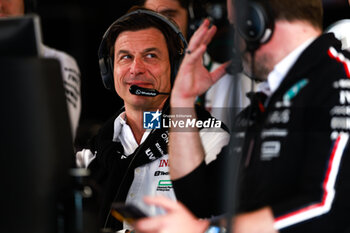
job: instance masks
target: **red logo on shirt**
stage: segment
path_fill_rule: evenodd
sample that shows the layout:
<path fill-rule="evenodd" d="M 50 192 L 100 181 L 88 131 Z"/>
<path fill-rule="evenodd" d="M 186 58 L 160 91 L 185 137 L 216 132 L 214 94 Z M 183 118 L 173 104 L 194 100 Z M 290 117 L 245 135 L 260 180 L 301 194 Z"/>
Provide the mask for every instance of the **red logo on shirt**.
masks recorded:
<path fill-rule="evenodd" d="M 168 160 L 160 160 L 159 167 L 168 167 L 169 165 Z"/>

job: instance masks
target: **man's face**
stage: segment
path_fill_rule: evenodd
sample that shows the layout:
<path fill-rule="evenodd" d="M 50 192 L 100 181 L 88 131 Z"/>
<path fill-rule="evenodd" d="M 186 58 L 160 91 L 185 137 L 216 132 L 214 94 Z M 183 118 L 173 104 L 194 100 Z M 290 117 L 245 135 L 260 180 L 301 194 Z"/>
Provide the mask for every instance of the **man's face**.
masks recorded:
<path fill-rule="evenodd" d="M 146 0 L 144 7 L 155 11 L 175 21 L 180 28 L 181 31 L 185 37 L 187 36 L 188 20 L 187 10 L 184 8 L 182 8 L 178 0 Z"/>
<path fill-rule="evenodd" d="M 131 106 L 135 108 L 148 109 L 159 109 L 168 96 L 163 95 L 159 95 L 155 97 L 147 97 L 134 95 L 129 92 L 130 85 L 135 85 L 146 88 L 155 89 L 161 92 L 170 92 L 171 87 L 170 78 L 171 68 L 166 40 L 161 31 L 155 28 L 149 28 L 137 31 L 125 31 L 119 34 L 115 42 L 114 61 L 114 76 L 115 88 L 118 94 L 124 101 L 126 107 Z"/>
<path fill-rule="evenodd" d="M 24 14 L 24 0 L 0 0 L 0 18 L 3 17 L 16 16 L 20 16 Z"/>

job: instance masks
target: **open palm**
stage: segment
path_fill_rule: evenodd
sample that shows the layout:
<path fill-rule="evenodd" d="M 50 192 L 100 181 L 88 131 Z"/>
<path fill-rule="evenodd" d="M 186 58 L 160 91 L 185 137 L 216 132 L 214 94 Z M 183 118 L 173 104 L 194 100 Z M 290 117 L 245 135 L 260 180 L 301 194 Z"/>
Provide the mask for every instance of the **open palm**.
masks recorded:
<path fill-rule="evenodd" d="M 216 26 L 209 27 L 209 20 L 206 19 L 192 37 L 190 41 L 183 60 L 176 78 L 172 93 L 172 103 L 178 107 L 181 105 L 193 105 L 196 97 L 202 94 L 221 77 L 225 74 L 226 63 L 222 65 L 212 72 L 210 72 L 203 66 L 203 54 L 205 53 L 207 46 L 213 37 L 216 31 Z"/>

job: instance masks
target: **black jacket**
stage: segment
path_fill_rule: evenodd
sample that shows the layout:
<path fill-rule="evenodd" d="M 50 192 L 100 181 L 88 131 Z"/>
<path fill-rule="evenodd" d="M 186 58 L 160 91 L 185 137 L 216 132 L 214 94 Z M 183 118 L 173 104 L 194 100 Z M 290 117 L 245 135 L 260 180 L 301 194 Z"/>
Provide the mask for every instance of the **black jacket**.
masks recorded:
<path fill-rule="evenodd" d="M 261 104 L 254 104 L 244 111 L 236 123 L 238 129 L 245 134 L 240 172 L 239 201 L 238 200 L 239 212 L 253 211 L 265 206 L 271 206 L 275 218 L 275 227 L 281 232 L 302 232 L 333 233 L 344 232 L 347 225 L 349 228 L 348 213 L 350 206 L 350 156 L 348 146 L 348 135 L 350 127 L 350 67 L 349 54 L 340 50 L 340 42 L 336 40 L 332 34 L 327 34 L 319 37 L 303 52 L 286 76 L 279 87 L 271 96 L 266 107 L 261 108 Z M 225 157 L 230 155 L 227 148 L 222 152 L 227 156 L 220 156 L 218 160 L 207 166 L 202 164 L 188 176 L 173 182 L 175 192 L 179 200 L 184 202 L 194 209 L 198 209 L 201 215 L 217 214 L 224 210 L 216 208 L 222 197 L 220 186 L 230 185 L 220 181 L 229 179 L 219 172 L 224 169 Z M 185 193 L 189 186 L 200 193 L 210 194 L 196 201 L 188 201 L 197 194 L 191 193 Z M 198 202 L 206 198 L 216 203 L 215 209 L 204 209 Z M 251 119 L 251 123 L 245 132 L 247 120 L 247 115 Z"/>

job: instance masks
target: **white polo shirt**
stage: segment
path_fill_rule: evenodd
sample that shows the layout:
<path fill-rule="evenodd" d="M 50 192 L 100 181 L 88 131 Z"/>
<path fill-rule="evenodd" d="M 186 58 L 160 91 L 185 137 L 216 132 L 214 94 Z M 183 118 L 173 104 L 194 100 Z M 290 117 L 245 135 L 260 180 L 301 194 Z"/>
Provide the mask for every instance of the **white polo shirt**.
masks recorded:
<path fill-rule="evenodd" d="M 126 203 L 132 203 L 137 206 L 147 214 L 151 216 L 159 215 L 165 213 L 162 209 L 146 205 L 143 201 L 143 196 L 153 196 L 162 195 L 174 200 L 176 199 L 169 173 L 169 155 L 167 154 L 156 160 L 139 167 L 134 170 L 134 179 L 130 188 L 126 199 Z M 213 132 L 209 129 L 202 129 L 200 132 L 200 136 L 206 155 L 205 162 L 209 163 L 215 159 L 223 147 L 229 143 L 229 134 L 221 128 L 219 132 Z M 124 149 L 124 154 L 127 156 L 133 153 L 139 145 L 138 145 L 130 128 L 125 119 L 125 113 L 123 113 L 117 117 L 114 124 L 114 135 L 113 139 L 121 143 Z M 141 140 L 141 144 L 149 136 L 150 131 L 146 130 Z M 125 221 L 124 224 L 124 229 L 133 229 Z"/>

